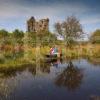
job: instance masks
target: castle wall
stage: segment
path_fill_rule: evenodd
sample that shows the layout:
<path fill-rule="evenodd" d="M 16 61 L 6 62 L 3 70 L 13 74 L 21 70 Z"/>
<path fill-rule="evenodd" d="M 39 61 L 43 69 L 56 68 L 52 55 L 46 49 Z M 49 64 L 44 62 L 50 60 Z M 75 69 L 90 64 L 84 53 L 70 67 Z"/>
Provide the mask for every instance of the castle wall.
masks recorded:
<path fill-rule="evenodd" d="M 31 17 L 27 22 L 27 31 L 30 32 L 34 32 L 47 31 L 49 30 L 49 19 L 48 18 L 46 19 L 42 19 L 38 21 L 36 21 L 34 17 Z"/>

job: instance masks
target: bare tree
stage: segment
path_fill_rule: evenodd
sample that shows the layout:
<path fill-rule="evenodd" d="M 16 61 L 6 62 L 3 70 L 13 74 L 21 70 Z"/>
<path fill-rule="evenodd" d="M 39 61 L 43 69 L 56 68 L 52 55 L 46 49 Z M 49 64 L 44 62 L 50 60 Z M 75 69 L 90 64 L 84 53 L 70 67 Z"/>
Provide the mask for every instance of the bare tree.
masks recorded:
<path fill-rule="evenodd" d="M 68 44 L 68 46 L 74 42 L 75 40 L 80 39 L 84 32 L 83 31 L 82 26 L 79 21 L 75 16 L 69 16 L 65 21 L 60 24 L 61 23 L 56 23 L 55 26 L 56 32 L 64 37 L 64 39 L 67 46 Z"/>
<path fill-rule="evenodd" d="M 62 30 L 61 25 L 58 21 L 57 24 L 56 22 L 54 26 L 56 31 L 56 32 L 61 35 L 62 35 Z"/>

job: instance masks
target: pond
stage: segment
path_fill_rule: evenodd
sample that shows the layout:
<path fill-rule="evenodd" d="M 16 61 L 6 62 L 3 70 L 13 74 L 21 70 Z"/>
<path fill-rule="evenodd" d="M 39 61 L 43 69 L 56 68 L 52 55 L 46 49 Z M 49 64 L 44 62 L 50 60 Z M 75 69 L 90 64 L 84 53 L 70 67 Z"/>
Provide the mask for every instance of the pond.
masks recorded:
<path fill-rule="evenodd" d="M 91 100 L 89 99 L 95 96 L 100 96 L 100 66 L 99 64 L 95 64 L 85 59 L 81 59 L 75 60 L 70 61 L 57 59 L 58 60 L 50 61 L 51 62 L 46 61 L 41 63 L 37 63 L 36 65 L 28 65 L 24 68 L 19 70 L 2 73 L 0 71 L 0 100 Z"/>

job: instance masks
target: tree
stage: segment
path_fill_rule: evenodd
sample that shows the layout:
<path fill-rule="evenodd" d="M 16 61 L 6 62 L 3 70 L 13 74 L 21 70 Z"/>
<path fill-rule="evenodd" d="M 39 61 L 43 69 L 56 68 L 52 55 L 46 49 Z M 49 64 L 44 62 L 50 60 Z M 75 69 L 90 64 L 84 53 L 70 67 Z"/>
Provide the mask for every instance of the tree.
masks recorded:
<path fill-rule="evenodd" d="M 7 42 L 9 35 L 8 31 L 7 31 L 3 29 L 1 30 L 0 31 L 0 44 L 5 44 Z"/>
<path fill-rule="evenodd" d="M 96 29 L 98 30 L 94 31 L 90 37 L 90 42 L 93 43 L 100 43 L 100 29 Z"/>
<path fill-rule="evenodd" d="M 4 38 L 8 37 L 9 34 L 8 33 L 6 30 L 2 29 L 1 31 L 0 29 L 0 38 L 6 39 Z"/>
<path fill-rule="evenodd" d="M 15 42 L 20 44 L 24 42 L 23 41 L 22 39 L 24 38 L 24 32 L 17 29 L 16 28 L 13 32 L 12 37 L 14 38 Z"/>
<path fill-rule="evenodd" d="M 58 34 L 62 35 L 62 32 L 61 25 L 58 21 L 56 24 L 55 22 L 55 29 Z"/>
<path fill-rule="evenodd" d="M 35 46 L 36 44 L 36 32 L 28 32 L 27 35 L 28 44 L 31 46 Z"/>
<path fill-rule="evenodd" d="M 54 34 L 50 32 L 46 32 L 44 36 L 42 38 L 42 44 L 50 45 L 54 43 L 57 39 L 55 35 L 56 34 Z"/>
<path fill-rule="evenodd" d="M 81 38 L 81 37 L 84 33 L 82 27 L 82 26 L 79 21 L 75 16 L 69 16 L 64 22 L 60 23 L 56 23 L 55 26 L 56 32 L 64 37 L 65 42 L 67 46 L 69 46 L 76 41 L 76 40 Z"/>
<path fill-rule="evenodd" d="M 16 28 L 13 32 L 13 34 L 14 38 L 18 39 L 22 39 L 24 36 L 24 32 L 17 29 Z"/>
<path fill-rule="evenodd" d="M 47 44 L 52 43 L 56 40 L 57 40 L 55 35 L 52 33 L 48 31 L 40 31 L 39 33 L 31 32 L 28 33 L 28 38 L 30 39 L 28 39 L 31 46 L 34 46 L 34 44 L 37 45 L 39 44 L 44 45 L 49 45 Z"/>

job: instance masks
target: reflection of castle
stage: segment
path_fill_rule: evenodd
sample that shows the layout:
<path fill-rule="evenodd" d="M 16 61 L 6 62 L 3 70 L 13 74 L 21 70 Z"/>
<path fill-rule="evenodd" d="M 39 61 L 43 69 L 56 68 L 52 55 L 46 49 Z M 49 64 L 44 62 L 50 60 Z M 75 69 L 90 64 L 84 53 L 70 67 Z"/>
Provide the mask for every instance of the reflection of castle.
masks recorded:
<path fill-rule="evenodd" d="M 31 17 L 27 22 L 27 31 L 30 32 L 37 32 L 44 31 L 48 31 L 49 21 L 48 17 L 47 19 L 42 19 L 37 22 L 34 17 Z"/>

